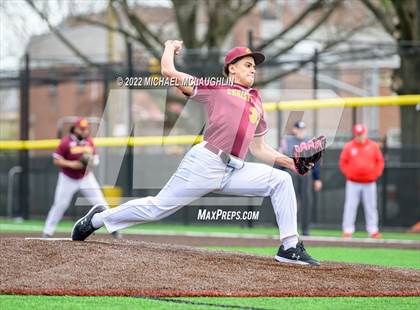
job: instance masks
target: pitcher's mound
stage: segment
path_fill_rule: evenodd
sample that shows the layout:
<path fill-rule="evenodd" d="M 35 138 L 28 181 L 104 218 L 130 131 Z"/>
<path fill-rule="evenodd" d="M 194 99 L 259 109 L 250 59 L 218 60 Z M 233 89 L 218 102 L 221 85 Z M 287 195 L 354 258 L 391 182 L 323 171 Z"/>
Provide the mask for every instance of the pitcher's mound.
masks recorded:
<path fill-rule="evenodd" d="M 160 297 L 167 296 L 363 296 L 420 296 L 420 271 L 381 267 L 377 266 L 325 262 L 319 267 L 314 267 L 280 264 L 274 261 L 273 257 L 268 257 L 231 252 L 212 251 L 182 246 L 122 240 L 101 240 L 83 242 L 12 239 L 0 239 L 0 294 L 96 295 L 136 295 Z"/>

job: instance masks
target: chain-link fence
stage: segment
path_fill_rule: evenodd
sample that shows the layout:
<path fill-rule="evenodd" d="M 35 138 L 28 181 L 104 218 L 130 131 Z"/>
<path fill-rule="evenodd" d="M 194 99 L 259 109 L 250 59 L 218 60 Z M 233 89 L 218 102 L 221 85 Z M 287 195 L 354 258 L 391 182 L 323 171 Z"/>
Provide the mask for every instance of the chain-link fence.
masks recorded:
<path fill-rule="evenodd" d="M 91 68 L 58 60 L 40 60 L 27 58 L 26 68 L 18 72 L 1 72 L 0 79 L 1 107 L 1 139 L 50 139 L 66 134 L 73 116 L 87 116 L 96 118 L 105 125 L 102 136 L 149 136 L 187 134 L 200 134 L 205 123 L 204 115 L 200 107 L 185 109 L 186 99 L 180 94 L 165 87 L 122 87 L 118 85 L 118 78 L 141 77 L 153 77 L 159 74 L 160 68 L 157 60 L 146 55 L 129 52 L 126 63 L 104 64 Z M 379 182 L 379 209 L 382 224 L 388 226 L 408 226 L 419 219 L 419 185 L 420 175 L 419 146 L 400 146 L 398 107 L 370 107 L 299 110 L 266 112 L 266 118 L 271 129 L 266 137 L 269 144 L 278 148 L 281 139 L 290 129 L 295 120 L 302 119 L 307 123 L 308 136 L 324 133 L 330 138 L 322 169 L 323 191 L 316 195 L 312 222 L 321 225 L 340 225 L 344 200 L 344 179 L 338 168 L 338 156 L 345 142 L 351 138 L 351 127 L 356 122 L 362 122 L 369 126 L 369 136 L 381 143 L 387 158 L 385 172 Z M 393 62 L 387 61 L 396 54 L 392 48 L 377 47 L 369 51 L 360 49 L 357 53 L 339 52 L 319 55 L 315 53 L 284 60 L 269 60 L 258 73 L 257 80 L 263 80 L 274 72 L 284 72 L 285 76 L 260 87 L 264 102 L 276 102 L 283 100 L 361 96 L 389 95 L 390 78 Z M 52 164 L 50 150 L 0 151 L 0 215 L 44 217 L 52 203 L 57 175 L 57 170 Z M 103 163 L 96 172 L 102 185 L 109 183 L 106 166 L 111 162 L 124 158 L 115 185 L 123 187 L 125 196 L 142 196 L 156 193 L 160 186 L 135 189 L 136 178 L 152 180 L 152 184 L 162 185 L 179 162 L 186 148 L 182 146 L 173 146 L 164 152 L 157 146 L 130 149 L 104 148 L 100 150 L 103 155 Z M 223 51 L 217 50 L 207 54 L 193 51 L 179 61 L 179 68 L 197 76 L 213 76 L 221 73 Z M 195 207 L 186 207 L 166 220 L 189 223 L 196 220 Z M 253 206 L 261 211 L 258 224 L 274 224 L 274 217 L 267 198 L 261 207 Z M 68 212 L 75 217 L 84 212 L 78 208 L 70 208 Z M 306 63 L 300 70 L 292 70 L 302 63 Z M 97 135 L 95 125 L 93 135 Z"/>

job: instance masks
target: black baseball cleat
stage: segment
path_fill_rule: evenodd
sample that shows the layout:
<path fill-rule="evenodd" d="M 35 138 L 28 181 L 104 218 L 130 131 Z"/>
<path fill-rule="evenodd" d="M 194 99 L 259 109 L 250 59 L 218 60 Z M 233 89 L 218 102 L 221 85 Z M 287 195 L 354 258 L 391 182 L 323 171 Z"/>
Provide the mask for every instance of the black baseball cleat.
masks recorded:
<path fill-rule="evenodd" d="M 93 232 L 98 229 L 93 227 L 91 221 L 94 214 L 102 212 L 106 210 L 106 207 L 102 205 L 94 205 L 88 212 L 86 215 L 78 220 L 73 227 L 71 235 L 72 240 L 75 241 L 83 241 L 93 233 Z"/>
<path fill-rule="evenodd" d="M 290 248 L 287 250 L 284 249 L 283 245 L 281 245 L 276 256 L 275 255 L 275 260 L 282 263 L 290 263 L 304 265 L 320 266 L 320 263 L 309 255 L 304 247 L 304 246 L 302 241 L 297 243 L 296 248 Z"/>

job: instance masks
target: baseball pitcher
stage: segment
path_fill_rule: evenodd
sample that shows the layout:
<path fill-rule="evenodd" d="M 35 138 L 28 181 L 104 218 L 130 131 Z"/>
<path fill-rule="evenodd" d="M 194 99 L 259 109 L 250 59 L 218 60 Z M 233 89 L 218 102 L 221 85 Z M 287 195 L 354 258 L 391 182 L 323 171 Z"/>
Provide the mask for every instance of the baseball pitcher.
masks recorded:
<path fill-rule="evenodd" d="M 234 47 L 226 56 L 223 70 L 225 75 L 235 82 L 231 84 L 211 85 L 176 69 L 174 62 L 174 56 L 179 54 L 182 48 L 182 41 L 171 40 L 166 42 L 161 62 L 162 75 L 178 81 L 179 89 L 192 100 L 203 106 L 207 117 L 207 125 L 204 135 L 204 141 L 192 147 L 186 154 L 175 173 L 161 191 L 155 196 L 132 200 L 116 208 L 107 210 L 99 205 L 93 206 L 90 211 L 75 224 L 72 233 L 72 240 L 84 240 L 97 229 L 104 225 L 111 232 L 125 228 L 135 224 L 159 220 L 172 214 L 191 202 L 211 192 L 218 192 L 237 195 L 270 196 L 280 231 L 280 239 L 282 243 L 275 258 L 278 262 L 283 262 L 307 265 L 319 265 L 318 261 L 311 257 L 306 251 L 302 242 L 299 242 L 297 228 L 296 199 L 291 177 L 287 172 L 272 168 L 274 164 L 281 165 L 301 174 L 306 174 L 320 158 L 325 145 L 325 137 L 320 137 L 295 147 L 293 159 L 281 154 L 265 143 L 264 136 L 268 130 L 264 117 L 262 101 L 258 90 L 252 87 L 257 66 L 265 60 L 265 56 L 259 52 L 253 52 L 247 47 Z M 246 162 L 244 160 L 248 152 L 267 164 Z M 192 84 L 184 81 L 195 81 Z"/>

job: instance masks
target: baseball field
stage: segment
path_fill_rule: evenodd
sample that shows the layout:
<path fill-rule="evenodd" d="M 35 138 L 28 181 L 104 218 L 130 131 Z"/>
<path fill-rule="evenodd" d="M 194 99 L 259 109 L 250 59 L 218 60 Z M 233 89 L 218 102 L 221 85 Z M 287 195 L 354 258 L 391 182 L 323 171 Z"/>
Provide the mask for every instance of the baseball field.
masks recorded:
<path fill-rule="evenodd" d="M 114 240 L 101 230 L 86 242 L 72 242 L 67 240 L 72 222 L 63 222 L 58 229 L 57 240 L 39 240 L 43 222 L 39 221 L 16 222 L 0 221 L 1 246 L 0 301 L 3 309 L 49 309 L 54 307 L 73 309 L 92 307 L 119 309 L 132 308 L 181 309 L 278 309 L 283 307 L 324 309 L 373 308 L 393 308 L 412 309 L 420 306 L 420 235 L 385 231 L 383 240 L 366 239 L 364 233 L 359 233 L 351 240 L 341 240 L 339 231 L 329 230 L 314 230 L 311 237 L 304 238 L 307 247 L 313 255 L 322 261 L 321 267 L 310 267 L 290 265 L 280 265 L 274 261 L 273 256 L 277 249 L 276 228 L 258 227 L 252 229 L 235 226 L 182 226 L 159 224 L 139 225 L 125 231 L 123 240 Z"/>

